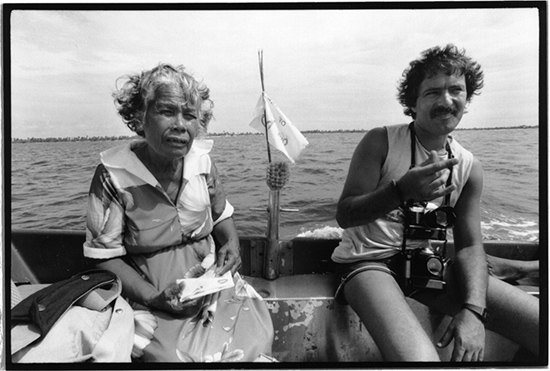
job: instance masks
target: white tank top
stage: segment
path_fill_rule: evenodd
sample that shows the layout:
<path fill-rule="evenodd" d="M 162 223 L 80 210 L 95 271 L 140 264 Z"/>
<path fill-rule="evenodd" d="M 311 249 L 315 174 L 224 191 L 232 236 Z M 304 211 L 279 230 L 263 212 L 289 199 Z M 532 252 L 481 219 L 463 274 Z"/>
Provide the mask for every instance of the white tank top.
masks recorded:
<path fill-rule="evenodd" d="M 344 230 L 341 243 L 337 246 L 332 255 L 332 260 L 339 263 L 349 263 L 361 260 L 378 260 L 387 258 L 397 254 L 402 247 L 404 228 L 404 215 L 402 209 L 398 208 L 390 212 L 383 217 L 364 225 L 349 228 Z M 391 182 L 392 179 L 398 180 L 408 171 L 411 163 L 411 142 L 409 124 L 401 124 L 385 127 L 388 141 L 388 152 L 381 171 L 381 175 L 377 187 Z M 460 145 L 457 141 L 450 137 L 450 147 L 453 154 L 460 162 L 452 170 L 452 183 L 458 187 L 452 192 L 450 202 L 451 206 L 455 205 L 469 176 L 474 160 L 473 154 Z M 428 159 L 429 153 L 416 138 L 415 164 L 420 164 Z M 418 247 L 428 246 L 430 241 L 414 241 Z M 430 201 L 438 206 L 443 203 L 444 197 Z M 443 158 L 447 158 L 447 154 L 444 154 Z"/>

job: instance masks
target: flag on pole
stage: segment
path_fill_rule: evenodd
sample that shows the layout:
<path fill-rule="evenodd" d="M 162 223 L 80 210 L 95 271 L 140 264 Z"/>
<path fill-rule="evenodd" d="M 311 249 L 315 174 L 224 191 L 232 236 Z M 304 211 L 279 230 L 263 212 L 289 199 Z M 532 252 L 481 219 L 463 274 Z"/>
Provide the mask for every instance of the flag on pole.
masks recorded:
<path fill-rule="evenodd" d="M 254 118 L 250 124 L 250 126 L 265 135 L 266 128 L 265 123 L 267 119 L 267 125 L 268 139 L 269 143 L 288 157 L 293 164 L 302 151 L 309 143 L 305 137 L 300 132 L 291 122 L 271 99 L 263 92 L 257 104 L 254 115 Z"/>

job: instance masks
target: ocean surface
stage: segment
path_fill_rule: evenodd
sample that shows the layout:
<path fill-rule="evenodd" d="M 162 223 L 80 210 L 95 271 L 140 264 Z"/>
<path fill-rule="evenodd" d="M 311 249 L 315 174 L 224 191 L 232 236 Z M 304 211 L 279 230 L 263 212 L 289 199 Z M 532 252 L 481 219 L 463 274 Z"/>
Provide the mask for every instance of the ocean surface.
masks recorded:
<path fill-rule="evenodd" d="M 11 188 L 6 194 L 11 196 L 11 229 L 56 229 L 84 231 L 88 189 L 101 151 L 124 143 L 124 141 L 81 141 L 77 142 L 59 142 L 11 143 Z M 481 205 L 482 225 L 484 240 L 539 241 L 539 130 L 534 128 L 523 129 L 469 130 L 456 131 L 453 136 L 482 162 L 484 173 L 484 189 Z M 298 211 L 281 212 L 280 238 L 290 238 L 297 236 L 337 236 L 340 231 L 334 218 L 337 201 L 342 190 L 353 151 L 365 133 L 360 132 L 304 134 L 310 143 L 296 163 L 290 166 L 290 180 L 280 192 L 281 207 Z M 260 135 L 212 136 L 215 142 L 212 157 L 218 167 L 225 190 L 236 211 L 234 217 L 240 235 L 266 235 L 268 192 L 265 178 L 267 162 L 265 139 Z M 273 160 L 283 160 L 283 156 L 272 148 Z"/>

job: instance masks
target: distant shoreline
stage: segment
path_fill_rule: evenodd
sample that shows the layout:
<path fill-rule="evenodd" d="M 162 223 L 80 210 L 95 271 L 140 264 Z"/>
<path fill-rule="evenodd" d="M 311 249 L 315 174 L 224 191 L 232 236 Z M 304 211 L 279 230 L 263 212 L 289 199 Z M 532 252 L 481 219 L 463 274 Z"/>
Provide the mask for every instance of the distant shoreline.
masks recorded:
<path fill-rule="evenodd" d="M 103 141 L 128 140 L 139 138 L 138 134 L 131 136 L 95 136 L 91 137 L 87 136 L 83 137 L 82 136 L 76 137 L 60 137 L 38 138 L 28 138 L 24 139 L 18 138 L 12 138 L 11 142 L 16 143 L 52 142 Z M 488 130 L 498 130 L 521 129 L 538 129 L 540 126 L 528 126 L 524 125 L 522 126 L 502 127 L 480 128 L 456 128 L 457 131 Z M 369 130 L 363 129 L 355 129 L 347 130 L 343 129 L 341 130 L 310 130 L 300 131 L 304 134 L 329 133 L 345 133 L 366 132 Z M 209 133 L 208 137 L 227 136 L 258 135 L 264 135 L 259 133 L 246 132 L 242 133 L 236 133 L 222 132 L 220 133 Z"/>

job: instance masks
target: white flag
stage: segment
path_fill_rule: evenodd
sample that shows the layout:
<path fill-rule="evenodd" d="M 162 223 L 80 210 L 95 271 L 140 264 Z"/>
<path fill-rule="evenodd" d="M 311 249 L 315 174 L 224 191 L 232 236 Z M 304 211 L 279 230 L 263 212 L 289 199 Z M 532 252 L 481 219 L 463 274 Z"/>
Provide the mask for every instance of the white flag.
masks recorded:
<path fill-rule="evenodd" d="M 258 131 L 265 134 L 265 127 L 264 123 L 267 118 L 268 138 L 269 143 L 288 157 L 293 164 L 302 151 L 309 143 L 305 137 L 300 132 L 290 121 L 271 99 L 263 92 L 255 109 L 254 119 L 249 125 Z M 264 117 L 264 108 L 265 110 L 265 119 Z"/>

